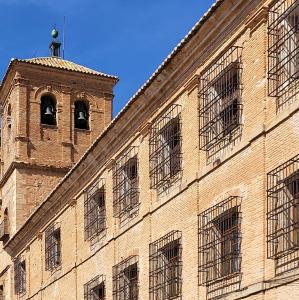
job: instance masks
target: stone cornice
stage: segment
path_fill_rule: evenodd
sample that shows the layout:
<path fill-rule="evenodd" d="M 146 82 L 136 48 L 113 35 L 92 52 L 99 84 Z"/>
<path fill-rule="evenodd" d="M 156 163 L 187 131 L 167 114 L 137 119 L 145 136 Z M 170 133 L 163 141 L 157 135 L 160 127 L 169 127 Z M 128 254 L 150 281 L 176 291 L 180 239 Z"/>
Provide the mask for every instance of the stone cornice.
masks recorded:
<path fill-rule="evenodd" d="M 15 169 L 23 169 L 27 168 L 45 170 L 49 170 L 58 172 L 63 173 L 67 173 L 70 169 L 72 167 L 59 167 L 52 165 L 44 165 L 36 164 L 28 162 L 23 162 L 15 161 L 11 163 L 6 171 L 3 175 L 0 181 L 0 187 L 1 189 L 6 182 Z"/>

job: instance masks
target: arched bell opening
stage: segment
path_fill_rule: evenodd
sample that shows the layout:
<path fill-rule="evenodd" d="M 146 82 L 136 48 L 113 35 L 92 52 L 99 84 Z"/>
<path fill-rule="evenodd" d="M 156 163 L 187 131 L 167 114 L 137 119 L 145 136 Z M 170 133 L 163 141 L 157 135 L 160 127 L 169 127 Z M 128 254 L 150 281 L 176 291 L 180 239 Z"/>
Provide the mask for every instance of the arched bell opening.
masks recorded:
<path fill-rule="evenodd" d="M 57 125 L 56 118 L 56 102 L 55 98 L 51 95 L 45 95 L 41 97 L 41 124 L 48 125 Z"/>
<path fill-rule="evenodd" d="M 89 130 L 89 105 L 85 101 L 75 101 L 75 109 L 74 113 L 75 127 L 77 129 L 82 129 Z"/>

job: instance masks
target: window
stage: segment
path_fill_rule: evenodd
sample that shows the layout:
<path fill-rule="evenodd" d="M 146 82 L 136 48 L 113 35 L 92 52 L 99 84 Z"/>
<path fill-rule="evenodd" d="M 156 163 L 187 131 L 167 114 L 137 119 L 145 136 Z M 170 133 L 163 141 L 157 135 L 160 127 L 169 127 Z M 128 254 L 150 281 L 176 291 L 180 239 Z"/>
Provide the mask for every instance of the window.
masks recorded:
<path fill-rule="evenodd" d="M 75 119 L 75 128 L 79 129 L 83 129 L 88 130 L 89 128 L 89 109 L 88 104 L 84 101 L 76 101 L 75 104 L 74 121 Z"/>
<path fill-rule="evenodd" d="M 299 1 L 279 0 L 270 8 L 269 17 L 268 35 L 269 37 L 269 48 L 268 52 L 269 58 L 268 74 L 269 82 L 269 95 L 276 97 L 282 96 L 285 92 L 291 88 L 291 84 L 298 78 L 299 74 L 298 62 L 299 62 L 298 50 L 299 44 Z"/>
<path fill-rule="evenodd" d="M 241 96 L 241 48 L 237 47 L 232 47 L 216 62 L 205 71 L 201 76 L 200 107 L 199 116 L 200 114 L 200 143 L 201 149 L 207 151 L 225 140 L 229 143 L 232 139 L 234 134 L 238 133 L 241 123 L 241 113 L 242 109 Z"/>
<path fill-rule="evenodd" d="M 241 268 L 240 263 L 240 257 L 241 235 L 240 230 L 241 216 L 240 207 L 241 199 L 236 196 L 232 196 L 200 214 L 199 217 L 199 266 L 200 280 L 201 284 L 208 284 L 232 275 L 239 273 Z"/>
<path fill-rule="evenodd" d="M 24 294 L 26 291 L 26 267 L 25 260 L 19 257 L 19 258 L 16 259 L 14 263 L 14 284 L 15 294 L 20 295 L 20 294 Z"/>
<path fill-rule="evenodd" d="M 102 275 L 94 278 L 84 285 L 84 300 L 105 300 L 105 283 L 103 275 Z"/>
<path fill-rule="evenodd" d="M 88 189 L 85 194 L 84 209 L 85 236 L 85 240 L 94 238 L 94 237 L 99 235 L 103 231 L 106 229 L 106 220 L 105 197 L 105 191 L 104 180 L 100 179 L 89 188 Z"/>
<path fill-rule="evenodd" d="M 11 104 L 8 105 L 7 116 L 7 124 L 8 130 L 10 130 L 12 126 L 12 113 Z"/>
<path fill-rule="evenodd" d="M 160 239 L 150 244 L 150 300 L 163 299 L 167 300 L 170 299 L 182 299 L 182 257 L 181 236 L 181 232 L 177 231 L 173 231 Z"/>
<path fill-rule="evenodd" d="M 8 222 L 8 212 L 7 207 L 4 212 L 3 219 L 1 223 L 0 224 L 0 241 L 6 242 L 7 241 L 9 237 Z"/>
<path fill-rule="evenodd" d="M 181 135 L 181 106 L 177 105 L 172 105 L 169 109 L 162 114 L 154 123 L 151 129 L 150 138 L 150 170 L 151 188 L 158 188 L 161 186 L 168 186 L 176 179 L 180 177 L 182 169 L 182 155 L 181 144 L 182 140 Z"/>
<path fill-rule="evenodd" d="M 114 217 L 121 217 L 123 214 L 128 213 L 138 206 L 139 202 L 139 198 L 138 161 L 137 155 L 138 147 L 131 147 L 121 155 L 116 161 L 113 167 L 113 193 L 114 201 L 113 199 Z"/>
<path fill-rule="evenodd" d="M 268 258 L 280 258 L 299 249 L 299 155 L 296 156 L 275 169 L 268 173 L 268 209 L 267 213 L 268 233 Z"/>
<path fill-rule="evenodd" d="M 4 290 L 3 285 L 0 285 L 0 300 L 4 300 Z"/>
<path fill-rule="evenodd" d="M 113 267 L 113 300 L 138 300 L 138 267 L 137 256 L 132 256 Z"/>
<path fill-rule="evenodd" d="M 46 266 L 46 270 L 53 271 L 53 270 L 58 268 L 61 264 L 61 232 L 58 223 L 56 223 L 49 226 L 45 233 L 45 252 Z"/>
<path fill-rule="evenodd" d="M 56 125 L 56 101 L 54 97 L 50 95 L 45 95 L 41 97 L 41 104 L 40 108 L 41 108 L 40 112 L 41 116 L 41 124 L 50 125 Z"/>

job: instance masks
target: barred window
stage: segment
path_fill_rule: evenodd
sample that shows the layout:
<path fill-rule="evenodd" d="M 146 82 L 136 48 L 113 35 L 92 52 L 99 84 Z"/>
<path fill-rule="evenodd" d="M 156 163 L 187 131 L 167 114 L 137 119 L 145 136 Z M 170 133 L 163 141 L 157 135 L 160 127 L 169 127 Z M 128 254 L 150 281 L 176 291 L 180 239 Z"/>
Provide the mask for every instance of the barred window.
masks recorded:
<path fill-rule="evenodd" d="M 182 155 L 181 118 L 181 105 L 172 105 L 155 121 L 151 129 L 150 138 L 150 172 L 151 188 L 157 188 L 161 186 L 167 186 L 170 184 L 181 175 L 182 167 Z"/>
<path fill-rule="evenodd" d="M 236 196 L 231 196 L 231 197 L 210 208 L 199 215 L 199 266 L 200 284 L 207 284 L 219 280 L 230 275 L 239 273 L 241 268 L 240 264 L 241 258 L 240 254 L 241 240 L 241 234 L 240 230 L 241 222 L 241 213 L 240 209 L 241 205 L 241 198 Z"/>
<path fill-rule="evenodd" d="M 133 209 L 138 206 L 139 202 L 139 187 L 138 164 L 138 160 L 137 155 L 138 147 L 131 147 L 121 155 L 116 161 L 113 167 L 113 201 L 114 217 L 121 217 L 123 214 L 128 213 Z"/>
<path fill-rule="evenodd" d="M 268 51 L 269 59 L 268 73 L 269 83 L 269 96 L 279 97 L 290 88 L 292 83 L 298 78 L 299 74 L 298 61 L 299 63 L 299 54 L 298 50 L 299 44 L 299 0 L 279 0 L 270 8 L 269 17 L 268 35 L 269 37 L 269 47 Z"/>
<path fill-rule="evenodd" d="M 24 294 L 26 291 L 26 264 L 25 260 L 19 257 L 15 260 L 14 265 L 14 286 L 15 294 L 20 295 L 20 294 Z"/>
<path fill-rule="evenodd" d="M 150 300 L 163 299 L 182 299 L 182 244 L 181 239 L 182 235 L 180 231 L 173 231 L 160 239 L 150 244 L 150 256 L 149 260 L 150 264 Z"/>
<path fill-rule="evenodd" d="M 268 243 L 268 258 L 278 258 L 286 255 L 299 249 L 299 155 L 298 155 L 268 173 L 268 189 L 267 193 L 268 197 L 268 209 L 267 213 L 268 235 L 267 239 Z"/>
<path fill-rule="evenodd" d="M 84 300 L 105 300 L 105 282 L 104 277 L 102 274 L 101 276 L 97 276 L 88 282 L 84 285 Z"/>
<path fill-rule="evenodd" d="M 85 240 L 94 238 L 94 237 L 99 235 L 102 231 L 106 229 L 106 220 L 105 197 L 105 189 L 104 180 L 100 179 L 93 184 L 90 188 L 88 188 L 85 194 L 84 209 L 84 218 L 85 236 Z"/>
<path fill-rule="evenodd" d="M 117 265 L 113 267 L 113 300 L 138 300 L 138 293 L 139 289 L 138 284 L 138 256 L 131 256 Z"/>
<path fill-rule="evenodd" d="M 45 233 L 45 256 L 46 270 L 52 271 L 53 270 L 57 268 L 61 265 L 61 231 L 58 223 L 53 223 L 53 224 L 49 226 Z"/>
<path fill-rule="evenodd" d="M 241 48 L 237 47 L 231 47 L 224 55 L 204 72 L 201 77 L 200 106 L 199 114 L 200 118 L 200 149 L 207 151 L 225 139 L 229 142 L 233 139 L 233 135 L 237 135 L 241 124 L 241 114 L 242 110 L 241 93 L 241 72 L 242 68 L 241 63 Z"/>
<path fill-rule="evenodd" d="M 0 300 L 4 300 L 4 290 L 3 285 L 0 285 Z"/>

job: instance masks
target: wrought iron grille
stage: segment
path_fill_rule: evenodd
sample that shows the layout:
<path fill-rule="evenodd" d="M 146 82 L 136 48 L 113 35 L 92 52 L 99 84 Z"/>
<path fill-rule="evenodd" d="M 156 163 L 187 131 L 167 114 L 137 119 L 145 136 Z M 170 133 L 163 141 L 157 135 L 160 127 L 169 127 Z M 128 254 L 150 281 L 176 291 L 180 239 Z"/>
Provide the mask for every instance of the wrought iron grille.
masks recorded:
<path fill-rule="evenodd" d="M 181 118 L 181 105 L 171 105 L 154 123 L 151 129 L 149 144 L 150 146 L 150 172 L 151 188 L 157 188 L 161 186 L 168 186 L 174 180 L 181 175 L 182 167 L 182 149 Z"/>
<path fill-rule="evenodd" d="M 218 143 L 226 138 L 230 140 L 234 132 L 241 124 L 242 101 L 241 100 L 241 72 L 242 68 L 241 61 L 241 54 L 242 48 L 238 47 L 231 47 L 224 55 L 204 72 L 201 77 L 200 106 L 199 114 L 200 118 L 200 149 L 207 151 Z"/>
<path fill-rule="evenodd" d="M 113 207 L 114 217 L 121 217 L 123 214 L 128 213 L 139 204 L 139 187 L 138 164 L 138 147 L 131 147 L 126 151 L 118 158 L 114 164 L 113 169 Z"/>
<path fill-rule="evenodd" d="M 241 266 L 241 254 L 240 250 L 241 246 L 241 198 L 236 196 L 232 196 L 208 209 L 199 215 L 199 274 L 200 284 L 208 284 L 237 274 L 240 272 Z"/>
<path fill-rule="evenodd" d="M 280 96 L 289 89 L 291 84 L 298 78 L 299 74 L 298 61 L 299 63 L 299 54 L 298 50 L 299 44 L 299 0 L 279 0 L 270 8 L 268 33 L 269 45 L 268 54 L 269 58 L 268 63 L 269 95 L 276 97 Z"/>
<path fill-rule="evenodd" d="M 14 265 L 14 286 L 15 294 L 20 295 L 20 294 L 24 294 L 26 291 L 26 265 L 25 260 L 19 257 L 15 260 Z"/>
<path fill-rule="evenodd" d="M 173 299 L 182 299 L 182 243 L 181 241 L 182 235 L 180 231 L 173 231 L 156 241 L 150 244 L 150 259 L 149 257 L 150 269 L 149 275 L 150 277 L 150 300 L 164 299 L 166 300 Z"/>
<path fill-rule="evenodd" d="M 131 256 L 113 267 L 113 300 L 137 300 L 138 298 L 139 287 L 138 284 L 138 256 Z"/>
<path fill-rule="evenodd" d="M 105 190 L 104 179 L 99 179 L 101 180 L 96 181 L 92 186 L 88 188 L 85 194 L 84 207 L 84 214 L 85 240 L 91 239 L 99 235 L 102 231 L 106 229 L 106 220 L 105 197 Z"/>
<path fill-rule="evenodd" d="M 105 300 L 105 279 L 103 275 L 99 275 L 101 276 L 97 276 L 88 282 L 84 285 L 84 300 Z"/>
<path fill-rule="evenodd" d="M 45 233 L 45 260 L 46 270 L 52 271 L 53 270 L 57 268 L 61 265 L 61 233 L 60 228 L 58 223 L 52 223 L 47 229 Z"/>
<path fill-rule="evenodd" d="M 0 285 L 0 300 L 4 300 L 4 294 L 3 285 Z"/>
<path fill-rule="evenodd" d="M 268 251 L 268 258 L 278 258 L 286 255 L 299 249 L 299 154 L 277 168 L 268 173 L 268 188 L 267 192 L 268 198 L 267 217 L 268 233 L 267 231 Z"/>

